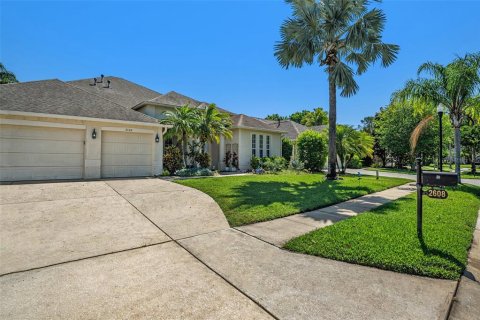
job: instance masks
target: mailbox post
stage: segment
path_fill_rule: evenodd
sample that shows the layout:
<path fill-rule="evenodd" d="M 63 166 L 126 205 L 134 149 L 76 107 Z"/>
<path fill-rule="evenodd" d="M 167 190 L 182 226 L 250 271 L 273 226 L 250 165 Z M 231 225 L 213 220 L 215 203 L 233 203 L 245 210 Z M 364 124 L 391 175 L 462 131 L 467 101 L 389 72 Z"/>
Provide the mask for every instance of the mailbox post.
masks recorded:
<path fill-rule="evenodd" d="M 422 173 L 422 162 L 420 157 L 416 159 L 416 168 L 417 180 L 416 184 L 417 194 L 417 236 L 420 238 L 424 237 L 423 236 L 423 194 Z"/>

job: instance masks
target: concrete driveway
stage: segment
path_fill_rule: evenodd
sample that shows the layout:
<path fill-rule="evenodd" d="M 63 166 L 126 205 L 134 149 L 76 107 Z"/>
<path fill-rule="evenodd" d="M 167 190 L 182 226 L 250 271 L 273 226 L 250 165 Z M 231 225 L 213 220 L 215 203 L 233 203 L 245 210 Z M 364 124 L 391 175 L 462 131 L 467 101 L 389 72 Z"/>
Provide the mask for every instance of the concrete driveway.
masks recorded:
<path fill-rule="evenodd" d="M 0 315 L 1 319 L 205 319 L 442 319 L 447 313 L 457 282 L 411 276 L 288 252 L 230 227 L 218 205 L 208 196 L 198 191 L 158 179 L 131 179 L 104 181 L 13 185 L 0 185 L 0 290 L 1 294 Z"/>

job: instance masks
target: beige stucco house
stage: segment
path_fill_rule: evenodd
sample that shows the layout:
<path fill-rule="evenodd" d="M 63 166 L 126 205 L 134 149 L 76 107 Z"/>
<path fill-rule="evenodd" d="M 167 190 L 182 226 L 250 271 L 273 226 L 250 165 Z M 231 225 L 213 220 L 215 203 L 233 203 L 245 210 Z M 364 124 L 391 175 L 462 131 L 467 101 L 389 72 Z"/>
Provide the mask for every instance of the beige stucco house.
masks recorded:
<path fill-rule="evenodd" d="M 56 79 L 4 85 L 0 85 L 0 181 L 64 179 L 85 179 L 115 177 L 147 176 L 161 174 L 163 170 L 163 136 L 169 127 L 158 123 L 165 111 L 184 105 L 201 108 L 207 104 L 172 91 L 164 95 L 121 78 L 103 76 L 98 79 L 87 79 L 65 82 Z M 218 108 L 231 116 L 233 137 L 229 140 L 222 136 L 219 143 L 211 143 L 206 147 L 212 158 L 212 168 L 221 170 L 225 168 L 224 160 L 227 150 L 238 154 L 240 171 L 249 169 L 251 156 L 281 156 L 281 136 L 287 132 L 280 128 L 276 128 L 261 120 L 241 114 L 237 114 Z"/>

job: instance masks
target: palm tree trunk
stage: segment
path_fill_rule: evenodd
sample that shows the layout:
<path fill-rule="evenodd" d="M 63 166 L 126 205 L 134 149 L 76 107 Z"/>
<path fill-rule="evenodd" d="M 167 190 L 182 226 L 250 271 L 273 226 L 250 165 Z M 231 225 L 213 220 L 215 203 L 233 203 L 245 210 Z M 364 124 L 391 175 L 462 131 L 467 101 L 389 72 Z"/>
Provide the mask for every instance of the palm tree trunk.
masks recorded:
<path fill-rule="evenodd" d="M 460 166 L 461 148 L 460 126 L 460 123 L 458 119 L 454 119 L 454 137 L 455 157 L 455 172 L 457 173 L 458 177 L 458 183 L 461 183 L 461 178 L 460 174 L 461 174 Z"/>
<path fill-rule="evenodd" d="M 337 179 L 336 164 L 337 153 L 336 152 L 336 87 L 335 80 L 333 76 L 333 65 L 329 65 L 329 74 L 328 78 L 329 82 L 329 137 L 328 148 L 328 166 L 327 179 L 332 180 Z"/>

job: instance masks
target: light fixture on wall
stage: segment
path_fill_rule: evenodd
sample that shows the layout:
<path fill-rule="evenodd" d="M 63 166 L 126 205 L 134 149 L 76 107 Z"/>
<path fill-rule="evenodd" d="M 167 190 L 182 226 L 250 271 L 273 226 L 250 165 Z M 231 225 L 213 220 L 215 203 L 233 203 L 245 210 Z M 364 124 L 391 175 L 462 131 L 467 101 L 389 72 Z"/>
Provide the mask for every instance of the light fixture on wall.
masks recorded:
<path fill-rule="evenodd" d="M 155 142 L 158 143 L 159 143 L 160 139 L 158 133 L 157 133 L 155 138 Z"/>
<path fill-rule="evenodd" d="M 92 139 L 96 139 L 96 132 L 95 127 L 92 132 Z"/>

